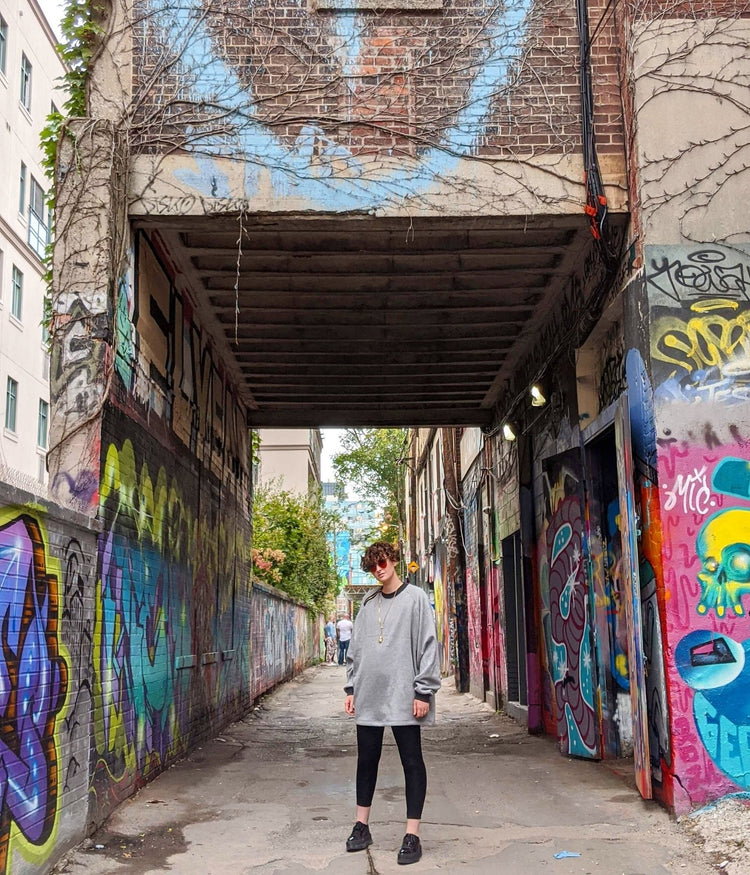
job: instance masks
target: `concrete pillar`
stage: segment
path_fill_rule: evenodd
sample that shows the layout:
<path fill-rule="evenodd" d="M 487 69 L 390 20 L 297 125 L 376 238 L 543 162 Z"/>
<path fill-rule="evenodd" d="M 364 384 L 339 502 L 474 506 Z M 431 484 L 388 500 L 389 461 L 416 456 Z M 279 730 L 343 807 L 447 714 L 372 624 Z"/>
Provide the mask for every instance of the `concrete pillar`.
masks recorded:
<path fill-rule="evenodd" d="M 100 472 L 102 409 L 110 387 L 114 361 L 113 346 L 116 280 L 123 259 L 126 222 L 125 149 L 117 127 L 109 121 L 74 120 L 62 135 L 56 168 L 57 184 L 56 232 L 53 261 L 50 392 L 51 396 L 50 450 L 48 454 L 50 488 L 55 499 L 92 516 L 97 512 Z"/>

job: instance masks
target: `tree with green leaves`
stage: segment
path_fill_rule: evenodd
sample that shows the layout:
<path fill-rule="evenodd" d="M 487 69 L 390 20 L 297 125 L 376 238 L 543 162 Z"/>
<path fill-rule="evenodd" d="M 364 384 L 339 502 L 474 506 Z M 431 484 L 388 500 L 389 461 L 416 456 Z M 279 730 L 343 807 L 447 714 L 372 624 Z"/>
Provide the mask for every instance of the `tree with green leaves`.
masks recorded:
<path fill-rule="evenodd" d="M 326 533 L 329 527 L 327 516 L 319 495 L 301 496 L 291 492 L 262 488 L 255 492 L 253 518 L 254 573 L 259 580 L 270 582 L 268 577 L 269 569 L 266 564 L 270 560 L 275 573 L 273 584 L 294 598 L 322 611 L 330 610 L 337 590 L 338 583 L 326 539 Z"/>
<path fill-rule="evenodd" d="M 398 461 L 404 456 L 409 429 L 397 428 L 348 428 L 341 439 L 342 451 L 333 456 L 333 464 L 337 479 L 354 485 L 366 498 L 375 502 L 382 507 L 384 523 L 378 535 L 382 540 L 398 541 L 399 533 L 404 530 L 403 503 L 400 498 L 403 494 L 403 478 L 404 470 Z"/>

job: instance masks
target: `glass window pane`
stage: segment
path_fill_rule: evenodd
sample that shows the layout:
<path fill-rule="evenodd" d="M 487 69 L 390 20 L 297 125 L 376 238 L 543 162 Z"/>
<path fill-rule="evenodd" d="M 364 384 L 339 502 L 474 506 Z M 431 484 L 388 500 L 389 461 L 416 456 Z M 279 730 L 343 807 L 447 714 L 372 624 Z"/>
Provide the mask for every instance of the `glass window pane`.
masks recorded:
<path fill-rule="evenodd" d="M 6 71 L 7 47 L 7 23 L 4 18 L 0 15 L 0 72 L 5 73 Z"/>
<path fill-rule="evenodd" d="M 6 399 L 5 424 L 5 428 L 12 432 L 16 432 L 16 418 L 18 383 L 10 377 L 7 378 Z"/>
<path fill-rule="evenodd" d="M 26 185 L 27 169 L 25 164 L 21 162 L 19 182 L 19 212 L 21 215 L 25 215 L 26 209 Z"/>
<path fill-rule="evenodd" d="M 30 111 L 31 107 L 32 66 L 25 54 L 22 54 L 21 73 L 20 99 L 23 106 Z"/>
<path fill-rule="evenodd" d="M 23 301 L 23 273 L 14 265 L 12 269 L 12 286 L 11 309 L 11 315 L 20 321 L 22 317 Z"/>
<path fill-rule="evenodd" d="M 39 447 L 46 449 L 47 445 L 48 423 L 49 407 L 48 402 L 42 399 L 39 400 L 38 429 L 37 443 Z"/>

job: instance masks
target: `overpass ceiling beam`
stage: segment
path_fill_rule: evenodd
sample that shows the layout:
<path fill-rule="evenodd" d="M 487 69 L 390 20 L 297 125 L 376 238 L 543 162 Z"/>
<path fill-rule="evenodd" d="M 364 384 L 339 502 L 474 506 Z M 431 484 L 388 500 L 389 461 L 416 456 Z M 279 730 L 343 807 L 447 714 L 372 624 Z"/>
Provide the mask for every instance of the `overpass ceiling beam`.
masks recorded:
<path fill-rule="evenodd" d="M 305 408 L 294 411 L 283 410 L 255 413 L 248 421 L 248 427 L 259 428 L 267 427 L 308 428 L 312 422 L 321 427 L 404 427 L 406 422 L 411 427 L 433 426 L 444 427 L 490 427 L 492 420 L 492 414 L 485 411 L 462 411 L 452 407 L 416 411 L 411 405 L 404 409 L 368 410 L 364 417 L 359 411 L 348 411 L 322 409 L 318 406 Z"/>
<path fill-rule="evenodd" d="M 333 386 L 338 390 L 355 390 L 361 387 L 367 388 L 380 385 L 391 386 L 403 384 L 405 380 L 414 375 L 410 372 L 388 375 L 373 372 L 372 377 L 368 379 L 363 376 L 348 377 L 339 375 L 333 377 L 320 375 L 313 371 L 295 378 L 284 369 L 275 374 L 257 375 L 245 373 L 245 377 L 252 385 L 255 391 L 266 390 L 270 388 L 307 387 Z M 441 386 L 475 386 L 480 383 L 491 382 L 495 371 L 489 371 L 481 375 L 467 372 L 462 379 L 460 375 L 421 375 L 419 382 L 420 387 Z"/>
<path fill-rule="evenodd" d="M 360 327 L 367 330 L 365 335 L 350 330 L 356 326 L 333 323 L 326 326 L 325 337 L 321 337 L 319 325 L 256 325 L 249 323 L 239 323 L 237 331 L 237 338 L 275 343 L 281 341 L 313 341 L 324 345 L 351 344 L 365 345 L 380 342 L 407 342 L 411 344 L 433 344 L 439 340 L 464 340 L 472 344 L 483 339 L 508 337 L 517 338 L 524 323 L 505 321 L 488 325 L 480 322 L 475 325 L 430 323 L 415 325 L 385 325 L 365 324 Z M 419 337 L 419 331 L 429 331 L 430 338 Z"/>
<path fill-rule="evenodd" d="M 448 308 L 452 311 L 459 309 L 464 310 L 493 308 L 523 309 L 535 306 L 544 298 L 541 292 L 507 288 L 465 292 L 439 291 L 428 289 L 405 292 L 391 292 L 374 297 L 365 293 L 339 292 L 330 292 L 317 296 L 308 293 L 271 291 L 253 292 L 243 291 L 239 297 L 239 304 L 243 311 L 260 309 L 272 312 L 298 309 L 302 307 L 308 312 L 353 309 L 375 311 L 384 309 L 400 311 L 406 313 L 417 310 Z M 208 297 L 210 304 L 217 310 L 227 308 L 233 311 L 237 302 L 233 291 L 226 294 L 213 294 Z"/>
<path fill-rule="evenodd" d="M 285 284 L 278 290 L 307 291 L 313 288 L 318 292 L 324 292 L 328 289 L 348 291 L 372 288 L 385 292 L 398 290 L 401 285 L 404 291 L 419 290 L 430 290 L 435 287 L 448 290 L 475 289 L 480 291 L 495 287 L 508 288 L 513 285 L 538 281 L 544 277 L 569 275 L 570 271 L 527 262 L 526 266 L 497 267 L 481 270 L 455 270 L 415 272 L 360 272 L 354 267 L 338 272 L 305 271 L 293 272 L 289 271 L 267 272 L 240 270 L 239 290 L 274 290 L 274 285 Z M 218 280 L 232 280 L 232 291 L 237 278 L 230 261 L 224 261 L 223 266 L 196 269 L 196 275 L 211 282 Z"/>
<path fill-rule="evenodd" d="M 438 344 L 433 351 L 428 351 L 416 355 L 412 352 L 408 356 L 400 354 L 397 361 L 380 363 L 375 357 L 369 359 L 373 368 L 384 367 L 389 364 L 399 368 L 403 366 L 433 364 L 437 366 L 455 362 L 466 364 L 474 363 L 497 366 L 498 358 L 503 358 L 512 349 L 512 342 L 501 346 L 480 351 L 473 349 L 453 349 L 443 352 Z M 319 364 L 345 365 L 345 363 L 356 358 L 356 353 L 344 353 L 335 350 L 309 351 L 289 350 L 283 347 L 277 349 L 259 349 L 241 350 L 235 353 L 235 357 L 241 367 L 244 362 L 275 363 L 277 367 L 295 362 L 312 367 Z M 369 360 L 358 358 L 359 362 Z"/>
<path fill-rule="evenodd" d="M 369 332 L 373 328 L 388 329 L 408 326 L 412 331 L 427 330 L 448 325 L 459 326 L 525 326 L 533 312 L 529 310 L 497 310 L 492 313 L 455 312 L 426 310 L 414 315 L 408 324 L 402 313 L 400 319 L 398 312 L 376 311 L 365 314 L 354 311 L 332 311 L 326 314 L 291 311 L 285 317 L 260 311 L 252 318 L 242 318 L 243 313 L 241 309 L 235 321 L 235 312 L 223 309 L 217 311 L 217 319 L 221 324 L 234 326 L 235 322 L 244 327 L 263 327 L 264 333 L 281 329 L 311 329 L 323 327 L 332 332 L 340 331 L 345 332 L 355 329 Z M 502 318 L 503 313 L 507 313 L 507 318 Z"/>
<path fill-rule="evenodd" d="M 370 320 L 379 319 L 383 325 L 403 324 L 406 319 L 416 320 L 419 325 L 443 324 L 447 321 L 456 322 L 485 324 L 490 321 L 506 322 L 505 315 L 513 322 L 524 323 L 533 315 L 533 310 L 527 307 L 505 307 L 464 309 L 458 308 L 451 310 L 428 307 L 410 310 L 375 309 L 366 311 L 340 308 L 318 309 L 307 311 L 291 308 L 284 310 L 272 308 L 246 308 L 240 303 L 239 319 L 244 322 L 258 325 L 291 324 L 328 325 L 344 322 L 352 325 L 373 324 Z M 213 307 L 221 322 L 235 324 L 235 307 Z"/>
<path fill-rule="evenodd" d="M 496 372 L 496 360 L 483 366 L 468 364 L 446 364 L 436 362 L 434 366 L 423 366 L 381 365 L 377 363 L 354 367 L 348 364 L 315 366 L 307 364 L 292 366 L 288 364 L 281 369 L 277 363 L 249 363 L 241 366 L 243 374 L 247 379 L 294 379 L 296 375 L 301 378 L 334 379 L 344 377 L 357 380 L 375 375 L 382 379 L 399 379 L 403 377 L 433 377 L 437 379 L 480 376 L 494 376 Z"/>
<path fill-rule="evenodd" d="M 542 247 L 546 250 L 564 252 L 573 243 L 578 231 L 569 228 L 529 230 L 501 230 L 461 231 L 456 229 L 421 231 L 413 237 L 400 233 L 369 230 L 365 240 L 355 229 L 332 232 L 299 230 L 286 232 L 246 226 L 242 241 L 242 252 L 303 254 L 307 252 L 317 253 L 351 254 L 365 250 L 372 253 L 405 254 L 416 252 L 474 252 L 489 251 L 503 253 L 532 250 Z M 195 254 L 237 253 L 237 227 L 235 223 L 233 229 L 225 231 L 178 231 L 180 245 Z"/>
<path fill-rule="evenodd" d="M 214 271 L 224 272 L 232 265 L 236 273 L 238 262 L 240 274 L 251 273 L 262 276 L 279 274 L 335 276 L 342 275 L 351 276 L 354 271 L 361 276 L 389 274 L 406 276 L 417 275 L 421 276 L 442 274 L 498 272 L 508 270 L 530 271 L 553 270 L 561 265 L 562 255 L 545 251 L 544 253 L 505 255 L 481 254 L 477 255 L 439 254 L 428 255 L 420 253 L 396 257 L 385 255 L 373 256 L 367 253 L 311 256 L 305 258 L 289 255 L 261 258 L 244 254 L 200 256 L 191 255 L 192 264 L 198 273 L 209 276 Z"/>

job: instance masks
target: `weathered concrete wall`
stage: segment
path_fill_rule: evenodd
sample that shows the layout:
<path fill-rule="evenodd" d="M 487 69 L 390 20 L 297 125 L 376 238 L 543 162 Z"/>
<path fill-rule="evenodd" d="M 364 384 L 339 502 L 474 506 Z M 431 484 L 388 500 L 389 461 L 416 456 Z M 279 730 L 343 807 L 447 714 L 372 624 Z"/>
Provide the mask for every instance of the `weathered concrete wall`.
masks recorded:
<path fill-rule="evenodd" d="M 688 6 L 656 3 L 637 8 L 638 17 L 633 23 L 628 45 L 632 75 L 633 107 L 634 166 L 638 167 L 638 177 L 633 195 L 642 239 L 648 246 L 708 241 L 747 243 L 750 239 L 745 210 L 750 145 L 748 117 L 747 52 L 750 29 L 748 0 L 724 0 L 715 4 L 697 4 L 685 15 Z"/>

